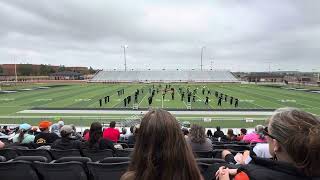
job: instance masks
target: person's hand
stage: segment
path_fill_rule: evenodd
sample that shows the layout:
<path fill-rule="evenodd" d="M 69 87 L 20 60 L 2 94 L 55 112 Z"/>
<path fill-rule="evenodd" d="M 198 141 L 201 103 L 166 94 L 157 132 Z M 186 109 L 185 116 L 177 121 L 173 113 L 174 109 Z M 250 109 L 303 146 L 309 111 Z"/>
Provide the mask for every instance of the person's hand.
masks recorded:
<path fill-rule="evenodd" d="M 229 172 L 227 167 L 226 169 L 223 165 L 222 167 L 220 167 L 218 171 L 217 171 L 215 175 L 216 179 L 216 180 L 220 179 L 218 180 L 227 180 L 231 179 L 229 177 Z"/>
<path fill-rule="evenodd" d="M 239 153 L 237 153 L 234 158 L 235 160 L 238 164 L 243 164 L 241 165 L 245 164 L 245 163 L 244 159 L 245 161 L 243 154 Z"/>
<path fill-rule="evenodd" d="M 216 179 L 223 180 L 228 180 L 231 178 L 228 176 L 235 176 L 237 173 L 237 169 L 232 169 L 226 168 L 223 166 L 221 167 L 220 167 L 218 171 L 217 171 L 215 175 Z"/>

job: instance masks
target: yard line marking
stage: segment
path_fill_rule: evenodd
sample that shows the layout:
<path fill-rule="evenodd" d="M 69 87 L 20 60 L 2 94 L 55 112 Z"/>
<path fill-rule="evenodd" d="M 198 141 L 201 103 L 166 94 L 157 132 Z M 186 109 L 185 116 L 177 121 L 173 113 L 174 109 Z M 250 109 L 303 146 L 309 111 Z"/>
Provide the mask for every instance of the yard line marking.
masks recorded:
<path fill-rule="evenodd" d="M 198 97 L 198 98 L 203 100 L 203 101 L 204 103 L 204 99 L 201 98 L 201 97 L 197 95 L 195 96 Z M 209 102 L 208 105 L 213 109 L 215 108 L 211 105 L 210 104 Z"/>
<path fill-rule="evenodd" d="M 183 102 L 187 109 L 187 105 L 184 100 Z M 176 93 L 181 97 L 179 98 L 180 100 L 182 96 L 179 94 L 181 93 Z"/>

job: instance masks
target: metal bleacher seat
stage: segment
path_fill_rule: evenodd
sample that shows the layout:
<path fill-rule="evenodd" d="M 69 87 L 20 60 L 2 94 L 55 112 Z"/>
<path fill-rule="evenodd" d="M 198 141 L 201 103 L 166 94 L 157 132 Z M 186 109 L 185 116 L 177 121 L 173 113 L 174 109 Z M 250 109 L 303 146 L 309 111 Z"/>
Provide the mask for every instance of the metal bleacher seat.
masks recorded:
<path fill-rule="evenodd" d="M 198 158 L 212 158 L 212 151 L 194 151 L 195 157 Z"/>
<path fill-rule="evenodd" d="M 93 150 L 83 149 L 82 152 L 83 156 L 88 157 L 93 161 L 98 161 L 103 159 L 107 157 L 113 157 L 113 151 L 109 149 L 103 150 Z"/>
<path fill-rule="evenodd" d="M 231 144 L 225 144 L 225 149 L 229 149 L 237 151 L 241 151 L 250 150 L 250 146 L 245 145 Z"/>
<path fill-rule="evenodd" d="M 208 164 L 221 163 L 225 163 L 226 161 L 222 159 L 216 158 L 196 158 L 196 161 L 199 162 L 200 162 Z"/>
<path fill-rule="evenodd" d="M 101 163 L 116 163 L 125 162 L 129 162 L 131 159 L 128 157 L 110 157 L 106 158 L 102 159 L 104 160 L 98 161 Z"/>
<path fill-rule="evenodd" d="M 6 158 L 6 160 L 8 160 L 16 158 L 18 155 L 17 151 L 14 149 L 8 148 L 4 148 L 6 149 L 0 149 L 0 156 L 2 156 Z"/>
<path fill-rule="evenodd" d="M 0 156 L 0 162 L 5 162 L 6 160 L 7 159 L 3 156 Z"/>
<path fill-rule="evenodd" d="M 40 156 L 20 156 L 16 157 L 13 161 L 21 161 L 36 162 L 34 161 L 43 162 L 48 162 L 48 159 L 46 157 Z"/>
<path fill-rule="evenodd" d="M 131 154 L 133 150 L 133 148 L 125 148 L 127 149 L 117 150 L 117 156 L 120 157 L 129 157 Z"/>
<path fill-rule="evenodd" d="M 54 161 L 51 162 L 57 163 L 72 162 L 72 161 L 79 162 L 85 164 L 88 162 L 91 162 L 91 159 L 88 157 L 62 157 Z"/>
<path fill-rule="evenodd" d="M 119 180 L 121 177 L 126 171 L 128 167 L 129 163 L 130 162 L 112 163 L 102 163 L 94 162 L 90 162 L 86 164 L 89 170 L 90 177 L 92 177 L 92 180 L 100 180 L 104 179 L 113 180 Z"/>
<path fill-rule="evenodd" d="M 33 167 L 31 162 L 23 161 L 9 161 L 5 162 L 0 162 L 0 179 L 3 180 L 19 180 L 23 179 L 34 180 L 39 180 L 37 173 Z"/>
<path fill-rule="evenodd" d="M 52 158 L 53 159 L 51 154 L 48 150 L 42 149 L 18 149 L 16 150 L 20 156 L 42 156 L 47 158 L 49 163 L 51 160 L 52 162 Z"/>
<path fill-rule="evenodd" d="M 63 150 L 51 149 L 50 152 L 53 158 L 54 159 L 56 160 L 63 157 L 68 157 L 72 156 L 77 157 L 81 157 L 81 155 L 80 150 L 76 149 Z"/>
<path fill-rule="evenodd" d="M 88 179 L 84 164 L 80 162 L 76 162 L 72 161 L 73 162 L 55 163 L 50 163 L 34 162 L 34 166 L 39 174 L 41 180 L 46 180 L 86 180 Z"/>

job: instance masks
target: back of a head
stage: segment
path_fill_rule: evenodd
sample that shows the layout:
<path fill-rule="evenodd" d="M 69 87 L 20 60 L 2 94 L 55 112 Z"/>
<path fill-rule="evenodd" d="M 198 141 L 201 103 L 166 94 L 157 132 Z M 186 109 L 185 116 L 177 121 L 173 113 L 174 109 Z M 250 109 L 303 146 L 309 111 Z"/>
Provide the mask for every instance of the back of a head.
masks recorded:
<path fill-rule="evenodd" d="M 116 122 L 115 121 L 111 121 L 109 127 L 111 128 L 115 128 L 116 124 Z"/>
<path fill-rule="evenodd" d="M 311 176 L 320 176 L 320 168 L 319 164 L 320 158 L 320 119 L 309 113 L 302 111 L 298 109 L 286 108 L 282 108 L 277 111 L 270 119 L 268 128 L 271 133 L 274 137 L 285 150 L 294 162 L 295 166 L 303 171 L 306 175 Z"/>
<path fill-rule="evenodd" d="M 191 142 L 202 144 L 205 143 L 206 139 L 205 130 L 202 126 L 195 124 L 194 124 L 191 126 L 190 133 Z"/>
<path fill-rule="evenodd" d="M 228 129 L 227 131 L 227 135 L 231 136 L 235 136 L 234 135 L 233 129 Z"/>
<path fill-rule="evenodd" d="M 89 142 L 90 146 L 94 146 L 99 141 L 102 136 L 102 126 L 100 122 L 93 122 L 90 127 L 89 135 L 90 137 Z"/>
<path fill-rule="evenodd" d="M 185 136 L 189 134 L 189 130 L 186 128 L 182 128 L 182 131 Z"/>
<path fill-rule="evenodd" d="M 71 125 L 64 125 L 61 129 L 60 134 L 62 138 L 67 138 L 71 136 L 74 131 Z"/>
<path fill-rule="evenodd" d="M 257 125 L 255 128 L 255 132 L 258 134 L 262 134 L 264 129 L 264 126 L 262 125 Z"/>
<path fill-rule="evenodd" d="M 187 180 L 200 180 L 200 173 L 190 147 L 187 144 L 181 132 L 180 126 L 175 118 L 168 112 L 164 110 L 158 109 L 149 111 L 143 118 L 141 122 L 139 132 L 136 138 L 136 142 L 129 170 L 135 173 L 135 179 L 143 180 L 152 179 L 157 179 L 162 180 L 166 179 Z"/>
<path fill-rule="evenodd" d="M 218 125 L 216 128 L 217 131 L 220 131 L 221 129 L 220 125 L 219 127 Z"/>
<path fill-rule="evenodd" d="M 241 128 L 240 131 L 243 135 L 246 135 L 247 131 L 247 129 L 243 128 Z"/>

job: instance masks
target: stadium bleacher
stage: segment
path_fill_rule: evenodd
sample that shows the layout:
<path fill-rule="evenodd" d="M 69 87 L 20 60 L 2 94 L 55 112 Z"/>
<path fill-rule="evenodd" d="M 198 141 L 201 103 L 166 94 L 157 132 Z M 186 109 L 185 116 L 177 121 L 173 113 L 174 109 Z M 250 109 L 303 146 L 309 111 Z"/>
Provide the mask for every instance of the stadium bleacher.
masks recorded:
<path fill-rule="evenodd" d="M 120 179 L 121 175 L 127 170 L 130 160 L 130 155 L 134 148 L 128 148 L 130 146 L 122 141 L 118 143 L 127 148 L 116 150 L 118 151 L 114 155 L 111 150 L 105 150 L 98 152 L 90 152 L 83 150 L 78 150 L 74 149 L 68 150 L 58 150 L 52 149 L 48 150 L 42 149 L 29 149 L 23 144 L 12 146 L 10 148 L 0 149 L 0 169 L 1 179 L 7 179 L 14 180 L 21 176 L 14 174 L 13 168 L 25 175 L 30 179 L 40 180 L 38 179 L 49 180 L 57 179 L 61 180 L 68 179 L 68 180 L 79 179 L 85 180 L 87 179 L 98 180 L 106 178 L 113 180 Z M 209 166 L 214 163 L 226 163 L 221 157 L 222 150 L 227 148 L 234 154 L 251 148 L 248 144 L 237 142 L 225 142 L 225 143 L 213 141 L 213 150 L 206 152 L 194 152 L 200 170 L 204 173 Z"/>
<path fill-rule="evenodd" d="M 196 70 L 154 70 L 150 71 L 100 71 L 94 76 L 90 82 L 239 82 L 233 75 L 230 71 L 222 70 L 206 70 L 202 71 Z"/>

